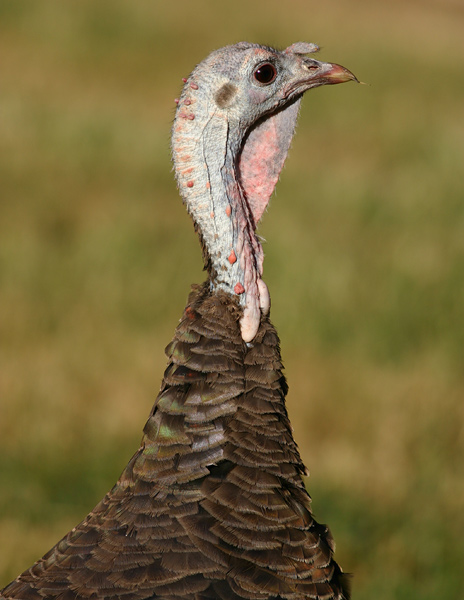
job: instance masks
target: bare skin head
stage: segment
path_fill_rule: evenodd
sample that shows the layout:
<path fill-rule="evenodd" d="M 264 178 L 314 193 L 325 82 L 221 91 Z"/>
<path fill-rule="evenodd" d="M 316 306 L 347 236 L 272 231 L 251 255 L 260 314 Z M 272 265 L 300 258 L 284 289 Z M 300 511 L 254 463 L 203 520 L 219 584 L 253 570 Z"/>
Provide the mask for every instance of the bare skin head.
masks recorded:
<path fill-rule="evenodd" d="M 173 156 L 179 188 L 201 238 L 212 287 L 237 296 L 243 309 L 240 323 L 243 341 L 252 342 L 258 328 L 261 312 L 267 313 L 270 306 L 269 293 L 263 279 L 263 250 L 254 231 L 266 208 L 283 166 L 294 133 L 301 96 L 308 90 L 318 86 L 356 80 L 352 73 L 339 65 L 317 61 L 309 55 L 318 50 L 317 45 L 299 42 L 282 51 L 254 44 L 241 43 L 215 51 L 196 68 L 186 82 L 180 98 L 173 128 Z"/>

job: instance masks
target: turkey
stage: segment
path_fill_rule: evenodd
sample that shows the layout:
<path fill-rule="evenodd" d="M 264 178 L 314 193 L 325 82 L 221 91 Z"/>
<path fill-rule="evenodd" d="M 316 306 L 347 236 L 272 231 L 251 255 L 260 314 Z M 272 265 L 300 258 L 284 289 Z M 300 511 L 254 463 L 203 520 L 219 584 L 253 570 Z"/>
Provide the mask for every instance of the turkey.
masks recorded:
<path fill-rule="evenodd" d="M 201 242 L 208 280 L 193 287 L 173 340 L 166 348 L 168 363 L 159 393 L 145 426 L 141 444 L 113 488 L 94 509 L 53 548 L 1 592 L 1 598 L 29 600 L 125 599 L 204 600 L 349 599 L 348 581 L 333 557 L 334 544 L 328 528 L 315 522 L 301 475 L 307 474 L 295 442 L 285 406 L 286 387 L 277 334 L 269 319 L 270 297 L 263 279 L 263 251 L 255 230 L 275 186 L 291 143 L 302 95 L 310 88 L 356 80 L 352 73 L 340 65 L 316 61 L 311 55 L 318 46 L 300 41 L 282 51 L 244 41 L 212 52 L 185 81 L 172 129 L 172 155 L 179 189 Z"/>

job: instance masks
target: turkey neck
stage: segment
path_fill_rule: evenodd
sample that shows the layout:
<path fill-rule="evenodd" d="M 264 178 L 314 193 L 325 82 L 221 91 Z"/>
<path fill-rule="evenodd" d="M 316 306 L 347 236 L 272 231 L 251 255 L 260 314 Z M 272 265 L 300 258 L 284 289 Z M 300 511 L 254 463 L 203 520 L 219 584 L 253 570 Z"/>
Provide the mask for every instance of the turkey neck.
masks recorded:
<path fill-rule="evenodd" d="M 243 311 L 240 321 L 242 338 L 249 343 L 255 336 L 259 326 L 261 311 L 266 314 L 269 309 L 270 300 L 268 290 L 262 279 L 263 263 L 263 250 L 255 232 L 255 225 L 252 213 L 240 185 L 237 170 L 238 160 L 246 130 L 240 122 L 231 121 L 217 103 L 217 99 L 210 93 L 206 82 L 195 83 L 194 73 L 184 87 L 178 106 L 173 128 L 172 143 L 173 160 L 179 189 L 188 210 L 193 219 L 202 244 L 206 269 L 209 273 L 211 289 L 224 291 L 238 299 Z"/>

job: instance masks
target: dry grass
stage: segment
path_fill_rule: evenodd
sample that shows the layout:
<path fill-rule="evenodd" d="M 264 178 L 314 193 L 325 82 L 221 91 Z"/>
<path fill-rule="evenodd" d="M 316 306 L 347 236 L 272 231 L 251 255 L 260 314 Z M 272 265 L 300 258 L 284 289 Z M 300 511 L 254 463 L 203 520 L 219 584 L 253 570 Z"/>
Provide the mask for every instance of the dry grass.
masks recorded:
<path fill-rule="evenodd" d="M 371 85 L 321 89 L 308 96 L 287 166 L 260 232 L 267 238 L 265 267 L 290 385 L 289 408 L 302 452 L 313 474 L 308 482 L 317 516 L 332 525 L 342 566 L 354 573 L 355 598 L 454 599 L 464 595 L 463 561 L 464 348 L 464 127 L 462 117 L 464 82 L 464 11 L 459 2 L 380 2 L 330 0 L 323 3 L 237 0 L 231 15 L 224 4 L 201 1 L 170 3 L 79 0 L 66 2 L 0 2 L 0 45 L 2 84 L 0 103 L 0 449 L 0 587 L 29 565 L 93 507 L 112 484 L 137 445 L 165 365 L 163 350 L 181 313 L 191 283 L 203 279 L 197 241 L 176 192 L 169 161 L 169 129 L 181 78 L 214 47 L 245 39 L 284 46 L 303 38 L 324 45 L 323 58 L 343 63 Z"/>

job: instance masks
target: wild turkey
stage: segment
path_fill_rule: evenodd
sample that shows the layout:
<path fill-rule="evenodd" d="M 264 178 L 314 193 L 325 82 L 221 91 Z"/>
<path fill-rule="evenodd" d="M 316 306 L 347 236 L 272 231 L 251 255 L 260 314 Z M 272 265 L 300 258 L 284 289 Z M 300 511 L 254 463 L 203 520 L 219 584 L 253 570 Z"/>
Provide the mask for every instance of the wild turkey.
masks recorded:
<path fill-rule="evenodd" d="M 317 599 L 350 598 L 346 578 L 333 557 L 334 544 L 326 526 L 318 524 L 311 515 L 310 499 L 300 476 L 307 474 L 293 437 L 285 405 L 287 385 L 283 375 L 278 336 L 269 319 L 270 296 L 262 278 L 263 252 L 255 230 L 276 183 L 291 143 L 302 93 L 311 88 L 357 79 L 350 71 L 338 65 L 316 61 L 308 55 L 319 49 L 313 44 L 299 42 L 282 51 L 244 42 L 215 51 L 198 65 L 184 84 L 173 126 L 172 152 L 179 189 L 200 237 L 208 279 L 203 285 L 194 286 L 172 342 L 165 349 L 169 360 L 159 394 L 145 426 L 141 445 L 112 489 L 92 512 L 48 553 L 3 590 L 2 597 L 29 600 L 52 598 L 63 600 L 117 598 L 128 600 L 159 598 L 166 600 Z"/>

